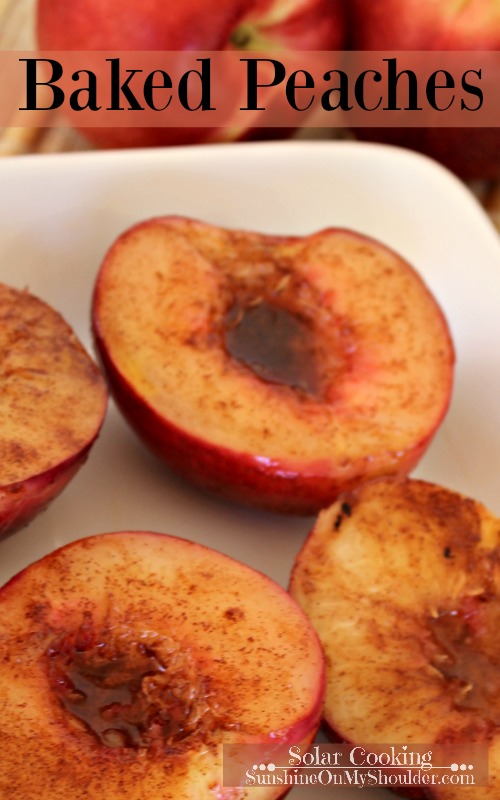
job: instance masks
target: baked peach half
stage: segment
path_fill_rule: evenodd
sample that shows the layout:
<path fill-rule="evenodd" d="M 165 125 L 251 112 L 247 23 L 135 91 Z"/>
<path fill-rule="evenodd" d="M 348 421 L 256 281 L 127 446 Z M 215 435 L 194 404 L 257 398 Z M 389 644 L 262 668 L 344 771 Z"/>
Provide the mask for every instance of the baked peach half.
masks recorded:
<path fill-rule="evenodd" d="M 217 800 L 254 797 L 265 800 L 282 796 L 283 786 L 254 789 L 223 785 L 223 745 L 259 744 L 273 752 L 278 746 L 310 742 L 319 725 L 324 694 L 324 665 L 321 647 L 310 623 L 287 591 L 262 574 L 220 553 L 197 544 L 160 533 L 128 531 L 96 535 L 67 545 L 23 570 L 0 590 L 0 685 L 1 743 L 0 796 L 9 797 L 12 791 L 24 800 L 144 800 Z"/>
<path fill-rule="evenodd" d="M 142 438 L 169 466 L 203 487 L 233 499 L 279 512 L 310 514 L 330 504 L 340 493 L 376 476 L 408 474 L 424 453 L 448 408 L 452 386 L 454 355 L 449 329 L 439 305 L 414 269 L 385 245 L 349 230 L 327 229 L 308 236 L 277 236 L 227 229 L 182 217 L 165 217 L 142 222 L 123 233 L 110 248 L 98 273 L 93 300 L 93 328 L 97 349 L 119 407 Z"/>
<path fill-rule="evenodd" d="M 107 404 L 107 387 L 102 374 L 62 316 L 47 304 L 28 292 L 0 284 L 0 538 L 27 524 L 59 494 L 84 463 L 104 421 Z"/>
<path fill-rule="evenodd" d="M 324 510 L 296 559 L 290 583 L 291 594 L 304 609 L 318 633 L 325 652 L 327 683 L 324 717 L 335 737 L 356 744 L 416 743 L 426 747 L 484 748 L 489 754 L 489 785 L 469 787 L 445 781 L 414 788 L 410 796 L 449 800 L 473 796 L 475 800 L 500 797 L 500 626 L 500 521 L 479 502 L 448 489 L 422 481 L 409 479 L 399 481 L 386 479 L 368 484 Z"/>

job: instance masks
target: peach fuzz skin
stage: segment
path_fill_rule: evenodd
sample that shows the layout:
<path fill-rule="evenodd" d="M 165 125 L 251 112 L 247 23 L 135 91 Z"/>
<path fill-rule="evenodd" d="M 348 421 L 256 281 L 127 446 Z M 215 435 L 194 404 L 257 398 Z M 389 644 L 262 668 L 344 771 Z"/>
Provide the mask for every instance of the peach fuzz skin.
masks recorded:
<path fill-rule="evenodd" d="M 0 487 L 0 539 L 12 534 L 24 527 L 30 522 L 52 502 L 57 497 L 76 474 L 87 459 L 98 433 L 82 452 L 68 459 L 44 473 L 37 475 L 15 484 Z"/>
<path fill-rule="evenodd" d="M 203 489 L 230 500 L 274 512 L 305 516 L 313 515 L 331 503 L 340 492 L 349 491 L 358 485 L 366 474 L 367 461 L 363 460 L 350 464 L 349 469 L 335 474 L 329 460 L 303 461 L 265 459 L 248 453 L 236 452 L 210 443 L 183 430 L 157 414 L 154 408 L 138 395 L 133 386 L 122 376 L 109 356 L 97 330 L 95 334 L 103 367 L 108 379 L 111 391 L 124 416 L 149 449 L 171 468 Z M 399 454 L 395 475 L 402 477 L 410 472 L 424 455 L 434 435 L 434 431 L 406 453 Z M 380 475 L 384 475 L 388 464 L 384 462 L 380 468 Z M 441 420 L 445 415 L 448 407 L 444 407 Z"/>

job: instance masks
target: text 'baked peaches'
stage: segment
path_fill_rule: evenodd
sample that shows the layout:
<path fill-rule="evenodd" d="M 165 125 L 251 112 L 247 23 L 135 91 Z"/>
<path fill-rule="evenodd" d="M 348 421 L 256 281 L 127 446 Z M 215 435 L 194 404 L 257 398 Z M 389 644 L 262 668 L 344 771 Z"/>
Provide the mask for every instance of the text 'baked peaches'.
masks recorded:
<path fill-rule="evenodd" d="M 29 293 L 0 284 L 0 538 L 25 525 L 63 489 L 87 458 L 90 449 L 98 435 L 106 413 L 107 389 L 102 375 L 69 326 L 55 310 Z"/>
<path fill-rule="evenodd" d="M 415 796 L 445 800 L 473 796 L 475 800 L 499 798 L 500 776 L 500 522 L 482 504 L 449 490 L 419 480 L 375 481 L 346 496 L 321 513 L 295 562 L 290 585 L 291 594 L 306 612 L 317 631 L 325 651 L 327 683 L 324 717 L 334 734 L 349 743 L 417 743 L 421 745 L 489 746 L 489 786 L 470 788 L 436 783 Z"/>
<path fill-rule="evenodd" d="M 116 400 L 130 423 L 154 451 L 180 473 L 204 487 L 237 500 L 281 512 L 312 513 L 332 502 L 340 492 L 379 475 L 406 474 L 425 452 L 448 407 L 452 384 L 454 355 L 448 327 L 439 306 L 414 269 L 389 248 L 360 234 L 333 228 L 303 237 L 273 236 L 227 229 L 179 217 L 166 217 L 143 222 L 122 234 L 107 253 L 97 278 L 93 302 L 93 328 L 97 347 Z"/>
<path fill-rule="evenodd" d="M 255 744 L 276 747 L 311 741 L 319 724 L 324 694 L 324 667 L 322 651 L 312 626 L 288 593 L 264 575 L 209 548 L 162 534 L 146 532 L 119 532 L 95 536 L 67 545 L 33 564 L 7 583 L 0 592 L 0 745 L 1 751 L 0 796 L 37 800 L 144 800 L 207 800 L 255 797 L 267 800 L 282 796 L 283 787 L 268 787 L 259 792 L 223 787 L 222 745 Z"/>

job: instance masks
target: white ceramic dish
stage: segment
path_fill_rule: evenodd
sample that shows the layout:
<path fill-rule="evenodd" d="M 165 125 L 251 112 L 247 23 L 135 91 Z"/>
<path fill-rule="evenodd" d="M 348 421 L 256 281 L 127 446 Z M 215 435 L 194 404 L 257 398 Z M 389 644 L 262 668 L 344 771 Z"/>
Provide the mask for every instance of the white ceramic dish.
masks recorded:
<path fill-rule="evenodd" d="M 102 257 L 114 238 L 132 223 L 156 215 L 173 213 L 191 216 L 229 227 L 241 227 L 283 234 L 304 234 L 328 226 L 351 227 L 379 238 L 405 256 L 419 270 L 439 300 L 451 326 L 457 353 L 456 381 L 451 410 L 416 474 L 477 497 L 500 515 L 499 479 L 500 457 L 500 238 L 468 189 L 444 169 L 424 157 L 390 147 L 346 142 L 299 142 L 218 146 L 142 151 L 25 156 L 0 161 L 0 280 L 20 288 L 25 286 L 61 311 L 90 350 L 89 308 L 93 282 Z M 102 434 L 83 470 L 57 500 L 27 528 L 0 543 L 0 584 L 40 556 L 71 540 L 100 532 L 123 529 L 147 529 L 167 532 L 203 542 L 252 565 L 286 586 L 292 562 L 312 522 L 245 510 L 200 494 L 170 474 L 137 440 L 111 405 Z M 351 797 L 350 790 L 314 788 L 315 798 Z M 312 798 L 310 789 L 293 789 L 293 798 Z M 381 790 L 366 789 L 366 799 L 385 796 Z"/>

